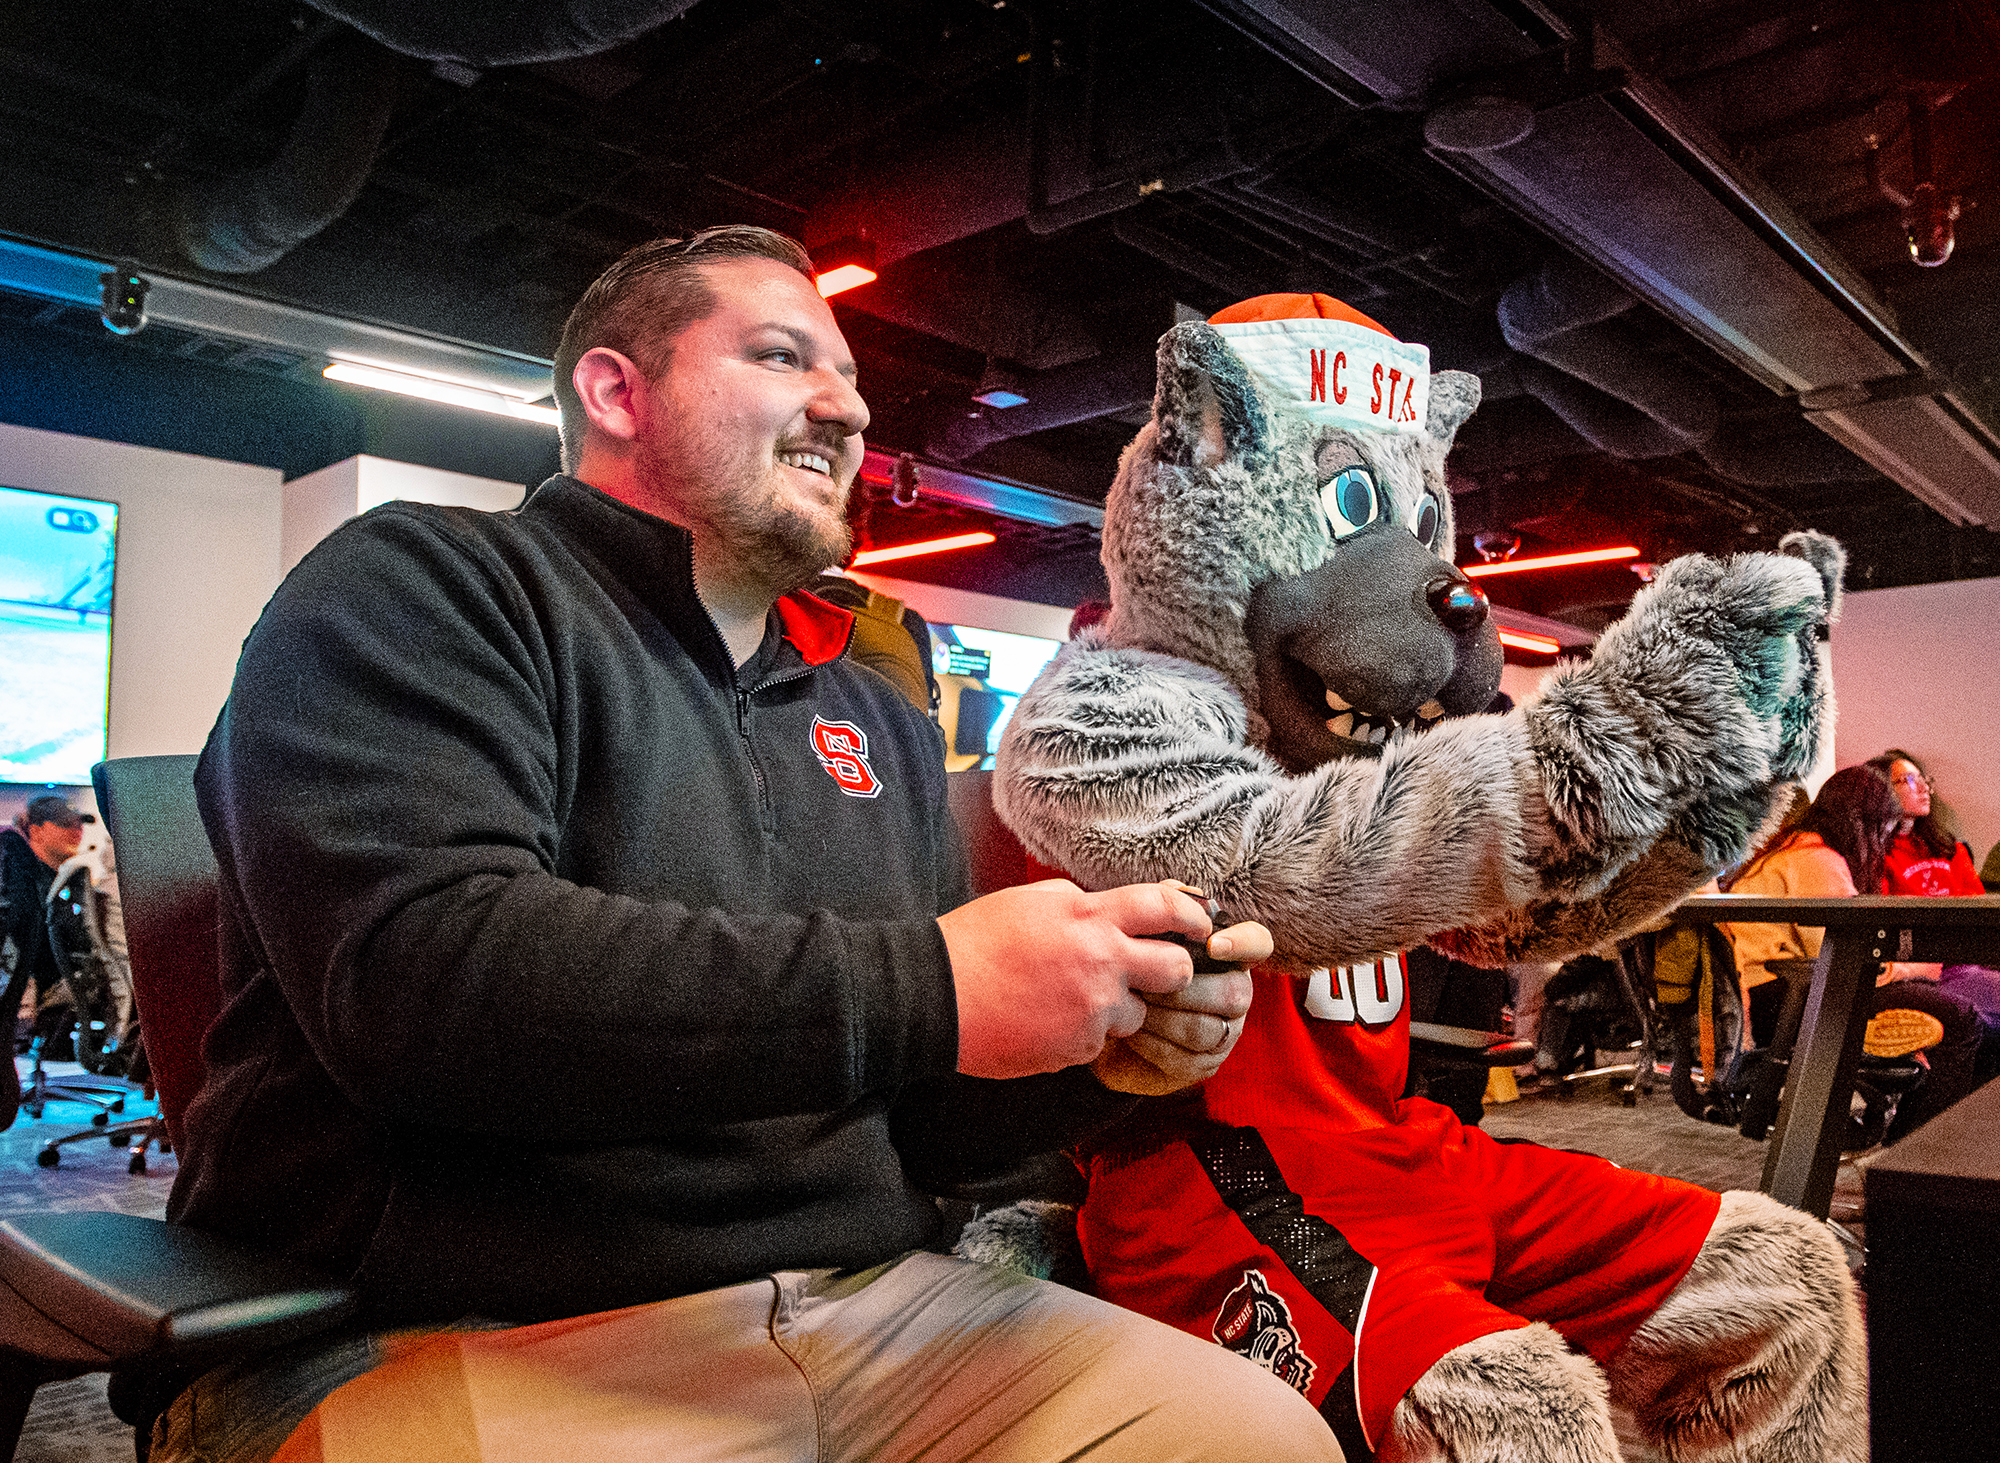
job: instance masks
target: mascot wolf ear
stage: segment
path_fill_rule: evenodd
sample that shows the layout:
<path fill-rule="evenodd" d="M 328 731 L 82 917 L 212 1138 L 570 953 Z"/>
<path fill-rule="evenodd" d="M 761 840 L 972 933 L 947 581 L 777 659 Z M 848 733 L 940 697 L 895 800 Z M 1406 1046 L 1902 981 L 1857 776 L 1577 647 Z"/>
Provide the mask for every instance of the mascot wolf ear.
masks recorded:
<path fill-rule="evenodd" d="M 1458 430 L 1480 404 L 1482 391 L 1479 377 L 1462 371 L 1446 370 L 1434 373 L 1430 381 L 1426 433 L 1447 449 Z"/>
<path fill-rule="evenodd" d="M 1271 432 L 1267 413 L 1238 356 L 1227 346 L 1218 332 L 1203 320 L 1178 323 L 1162 337 L 1158 351 L 1157 387 L 1154 414 L 1158 432 L 1157 455 L 1162 462 L 1177 466 L 1206 468 L 1233 457 L 1254 469 L 1269 455 Z"/>

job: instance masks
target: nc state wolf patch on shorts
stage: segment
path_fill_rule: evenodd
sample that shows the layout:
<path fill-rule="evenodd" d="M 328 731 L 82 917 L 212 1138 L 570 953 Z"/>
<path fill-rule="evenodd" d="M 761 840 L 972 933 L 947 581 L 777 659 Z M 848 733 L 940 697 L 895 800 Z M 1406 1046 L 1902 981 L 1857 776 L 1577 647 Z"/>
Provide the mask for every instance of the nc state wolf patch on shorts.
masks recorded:
<path fill-rule="evenodd" d="M 846 794 L 853 797 L 872 798 L 880 794 L 882 785 L 873 770 L 867 755 L 868 736 L 858 726 L 847 722 L 831 722 L 815 715 L 811 736 L 814 751 L 822 765 Z"/>
<path fill-rule="evenodd" d="M 1270 1289 L 1260 1270 L 1246 1270 L 1240 1283 L 1224 1298 L 1211 1329 L 1214 1341 L 1254 1361 L 1303 1394 L 1308 1392 L 1317 1368 L 1303 1350 L 1286 1301 Z"/>

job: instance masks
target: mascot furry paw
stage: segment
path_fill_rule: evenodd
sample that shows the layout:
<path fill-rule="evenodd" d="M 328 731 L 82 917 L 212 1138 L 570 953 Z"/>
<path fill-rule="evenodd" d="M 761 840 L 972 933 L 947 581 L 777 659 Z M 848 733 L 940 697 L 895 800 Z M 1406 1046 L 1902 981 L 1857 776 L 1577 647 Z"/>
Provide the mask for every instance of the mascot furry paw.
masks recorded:
<path fill-rule="evenodd" d="M 1069 644 L 1019 703 L 999 754 L 996 803 L 1032 853 L 1090 886 L 1175 877 L 1200 885 L 1234 917 L 1263 921 L 1277 941 L 1239 1045 L 1221 1073 L 1193 1093 L 1150 1103 L 1095 1150 L 1079 1235 L 1099 1293 L 1246 1354 L 1315 1401 L 1351 1456 L 1614 1460 L 1613 1401 L 1672 1459 L 1848 1460 L 1864 1456 L 1862 1347 L 1851 1284 L 1837 1247 L 1814 1220 L 1755 1195 L 1719 1195 L 1577 1155 L 1496 1143 L 1426 1100 L 1403 1100 L 1409 1025 L 1399 951 L 1422 941 L 1484 963 L 1563 956 L 1633 929 L 1742 855 L 1815 757 L 1831 705 L 1816 646 L 1836 606 L 1842 555 L 1828 538 L 1795 534 L 1782 553 L 1667 565 L 1585 664 L 1562 669 L 1535 703 L 1503 717 L 1480 715 L 1497 690 L 1502 658 L 1484 597 L 1452 566 L 1453 522 L 1443 458 L 1480 394 L 1476 377 L 1428 370 L 1427 354 L 1326 296 L 1269 296 L 1172 330 L 1161 342 L 1155 414 L 1127 451 L 1108 501 L 1103 554 L 1114 595 L 1110 617 Z"/>

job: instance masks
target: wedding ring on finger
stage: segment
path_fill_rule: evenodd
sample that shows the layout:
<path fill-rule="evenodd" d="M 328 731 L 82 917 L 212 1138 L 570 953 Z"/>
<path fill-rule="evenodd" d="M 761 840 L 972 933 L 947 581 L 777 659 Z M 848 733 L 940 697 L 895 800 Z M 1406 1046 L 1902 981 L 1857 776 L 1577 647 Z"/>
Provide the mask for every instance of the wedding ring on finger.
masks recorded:
<path fill-rule="evenodd" d="M 1220 1036 L 1214 1044 L 1204 1050 L 1203 1054 L 1211 1054 L 1221 1051 L 1229 1042 L 1233 1033 L 1234 1027 L 1233 1023 L 1223 1018 L 1217 1018 L 1222 1020 L 1222 1031 Z"/>

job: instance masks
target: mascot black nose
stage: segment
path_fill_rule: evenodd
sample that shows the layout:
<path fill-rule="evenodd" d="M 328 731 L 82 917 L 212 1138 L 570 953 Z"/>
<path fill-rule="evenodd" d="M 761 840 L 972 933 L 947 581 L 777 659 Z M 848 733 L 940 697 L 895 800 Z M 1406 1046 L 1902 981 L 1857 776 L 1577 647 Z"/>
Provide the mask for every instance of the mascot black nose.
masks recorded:
<path fill-rule="evenodd" d="M 1427 591 L 1426 599 L 1434 614 L 1447 629 L 1455 633 L 1463 633 L 1476 628 L 1486 620 L 1490 608 L 1488 599 L 1478 587 L 1465 580 L 1440 580 Z"/>

